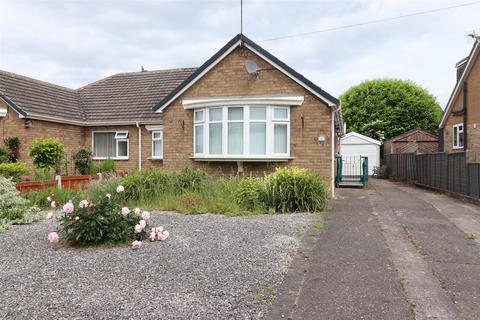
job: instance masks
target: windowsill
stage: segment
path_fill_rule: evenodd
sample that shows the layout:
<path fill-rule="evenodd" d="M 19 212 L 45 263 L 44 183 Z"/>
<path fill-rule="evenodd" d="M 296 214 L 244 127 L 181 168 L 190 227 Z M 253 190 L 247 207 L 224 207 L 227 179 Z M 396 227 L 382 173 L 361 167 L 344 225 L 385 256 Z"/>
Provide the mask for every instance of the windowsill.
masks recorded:
<path fill-rule="evenodd" d="M 92 157 L 92 160 L 105 160 L 110 159 L 116 161 L 126 161 L 130 159 L 128 157 L 124 158 L 126 157 L 116 157 L 112 158 L 100 157 Z"/>
<path fill-rule="evenodd" d="M 290 160 L 294 159 L 294 157 L 286 156 L 281 156 L 259 157 L 238 157 L 230 156 L 232 157 L 211 156 L 193 156 L 189 158 L 195 161 L 214 162 L 287 162 Z"/>
<path fill-rule="evenodd" d="M 455 147 L 455 146 L 451 148 L 454 150 L 460 150 L 465 148 L 463 146 L 459 147 Z"/>
<path fill-rule="evenodd" d="M 155 161 L 163 161 L 163 157 L 151 157 L 147 158 L 148 160 Z"/>

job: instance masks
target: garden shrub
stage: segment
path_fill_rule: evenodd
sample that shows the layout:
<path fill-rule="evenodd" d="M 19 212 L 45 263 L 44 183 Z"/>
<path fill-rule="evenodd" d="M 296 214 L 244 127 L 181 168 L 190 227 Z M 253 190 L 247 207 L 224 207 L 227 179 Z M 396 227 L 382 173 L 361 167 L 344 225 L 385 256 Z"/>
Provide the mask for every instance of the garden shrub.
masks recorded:
<path fill-rule="evenodd" d="M 10 160 L 11 156 L 10 152 L 7 148 L 3 147 L 0 147 L 0 164 L 3 163 L 7 163 L 11 162 Z"/>
<path fill-rule="evenodd" d="M 238 187 L 235 194 L 236 200 L 238 204 L 244 207 L 249 210 L 253 210 L 255 207 L 262 206 L 264 199 L 263 200 L 265 191 L 263 182 L 259 178 L 247 177 L 240 180 Z"/>
<path fill-rule="evenodd" d="M 190 169 L 187 167 L 183 167 L 181 170 L 173 172 L 171 175 L 171 187 L 177 192 L 197 190 L 201 187 L 204 182 L 206 178 L 206 172 L 202 170 L 198 169 Z"/>
<path fill-rule="evenodd" d="M 302 169 L 294 167 L 287 167 L 283 168 L 277 168 L 275 172 L 270 174 L 266 178 L 265 198 L 267 206 L 275 208 L 276 211 L 285 212 L 297 212 L 301 211 L 318 212 L 325 210 L 327 202 L 327 189 L 322 179 L 318 174 L 311 172 L 306 169 Z"/>
<path fill-rule="evenodd" d="M 125 191 L 123 194 L 124 198 L 130 200 L 144 200 L 153 199 L 160 196 L 169 190 L 169 176 L 164 170 L 148 170 L 140 172 L 136 171 L 126 176 L 119 179 L 120 184 L 125 187 Z"/>
<path fill-rule="evenodd" d="M 60 170 L 61 161 L 64 156 L 64 146 L 58 139 L 54 138 L 44 138 L 40 139 L 37 139 L 32 142 L 30 146 L 30 156 L 32 159 L 34 165 L 38 168 L 42 169 L 46 172 L 53 168 L 58 172 L 59 168 Z"/>
<path fill-rule="evenodd" d="M 89 168 L 91 164 L 92 160 L 92 155 L 91 153 L 88 149 L 82 148 L 74 152 L 72 157 L 74 162 L 75 169 L 82 175 L 85 175 L 89 173 Z"/>
<path fill-rule="evenodd" d="M 87 169 L 87 174 L 91 175 L 95 175 L 95 174 L 99 173 L 99 169 L 93 162 L 91 163 L 90 163 Z"/>
<path fill-rule="evenodd" d="M 100 167 L 99 165 L 98 171 L 102 173 L 115 172 L 116 170 L 116 165 L 114 160 L 112 159 L 105 159 L 100 162 Z"/>
<path fill-rule="evenodd" d="M 17 224 L 30 223 L 34 221 L 40 220 L 42 216 L 40 210 L 35 206 L 30 207 L 28 201 L 21 197 L 18 191 L 16 190 L 15 185 L 10 179 L 0 176 L 0 230 L 7 228 L 11 224 Z"/>
<path fill-rule="evenodd" d="M 0 176 L 7 177 L 5 178 L 10 178 L 14 181 L 20 181 L 20 177 L 28 172 L 28 168 L 26 164 L 22 162 L 16 162 L 14 163 L 0 163 Z"/>
<path fill-rule="evenodd" d="M 57 242 L 60 238 L 73 245 L 79 245 L 110 244 L 123 243 L 133 240 L 132 247 L 136 249 L 141 246 L 141 240 L 145 239 L 149 234 L 150 241 L 165 240 L 168 236 L 168 232 L 163 229 L 163 227 L 151 228 L 148 224 L 150 217 L 150 213 L 145 211 L 143 212 L 138 208 L 131 210 L 127 207 L 121 207 L 120 203 L 118 199 L 124 191 L 124 187 L 119 185 L 109 193 L 103 194 L 97 198 L 96 202 L 91 202 L 86 199 L 78 201 L 70 201 L 64 204 L 62 209 L 64 214 L 60 218 L 61 225 L 60 236 L 55 231 L 48 235 L 49 242 Z M 56 200 L 52 195 L 47 199 L 53 204 L 52 207 L 56 206 Z"/>
<path fill-rule="evenodd" d="M 10 136 L 12 137 L 7 137 L 4 139 L 4 143 L 6 147 L 10 150 L 9 154 L 10 160 L 8 161 L 12 162 L 16 162 L 18 160 L 19 154 L 20 139 L 19 138 L 15 136 Z"/>

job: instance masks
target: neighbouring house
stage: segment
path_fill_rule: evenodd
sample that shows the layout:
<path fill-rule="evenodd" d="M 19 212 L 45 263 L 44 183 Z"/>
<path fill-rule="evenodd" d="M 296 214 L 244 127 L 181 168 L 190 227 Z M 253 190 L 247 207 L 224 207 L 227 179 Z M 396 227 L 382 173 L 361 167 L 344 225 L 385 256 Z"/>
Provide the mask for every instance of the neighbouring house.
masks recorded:
<path fill-rule="evenodd" d="M 115 159 L 118 168 L 127 170 L 154 167 L 177 169 L 185 165 L 204 169 L 212 173 L 237 173 L 258 174 L 273 170 L 276 166 L 291 165 L 316 170 L 333 186 L 334 159 L 343 127 L 338 100 L 240 33 L 231 40 L 200 67 L 194 68 L 116 74 L 75 90 L 62 87 L 6 72 L 0 72 L 0 124 L 2 137 L 15 135 L 22 139 L 21 158 L 29 162 L 26 146 L 31 139 L 46 136 L 57 137 L 64 143 L 68 153 L 81 146 L 90 148 L 95 159 Z"/>
<path fill-rule="evenodd" d="M 441 120 L 439 134 L 439 151 L 450 153 L 455 152 L 466 152 L 467 161 L 472 162 L 480 162 L 480 41 L 477 37 L 469 56 L 457 63 L 457 82 L 451 95 Z"/>
<path fill-rule="evenodd" d="M 388 140 L 384 144 L 384 154 L 414 153 L 420 154 L 433 153 L 438 152 L 438 136 L 434 134 L 425 131 L 420 128 L 416 128 L 408 131 L 402 134 L 396 136 Z"/>
<path fill-rule="evenodd" d="M 374 173 L 374 168 L 380 166 L 380 150 L 381 142 L 356 132 L 350 132 L 342 137 L 340 143 L 340 153 L 342 157 L 343 165 L 343 174 L 347 176 L 350 175 L 355 175 L 350 173 L 355 170 L 356 174 L 360 174 L 360 163 L 361 165 L 360 157 L 368 157 L 368 174 L 371 175 Z"/>

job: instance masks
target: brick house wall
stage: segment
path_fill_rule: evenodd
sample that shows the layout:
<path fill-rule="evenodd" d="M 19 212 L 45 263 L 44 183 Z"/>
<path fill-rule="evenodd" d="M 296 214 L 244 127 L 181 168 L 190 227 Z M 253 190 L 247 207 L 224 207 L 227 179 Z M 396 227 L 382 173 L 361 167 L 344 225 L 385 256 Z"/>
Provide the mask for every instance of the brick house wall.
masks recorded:
<path fill-rule="evenodd" d="M 193 110 L 185 110 L 182 105 L 182 99 L 187 98 L 230 96 L 253 96 L 283 94 L 303 94 L 305 99 L 302 105 L 291 108 L 291 120 L 290 154 L 294 159 L 287 162 L 269 163 L 260 162 L 254 163 L 244 161 L 244 171 L 248 174 L 261 174 L 266 171 L 272 171 L 277 166 L 291 165 L 311 169 L 320 173 L 327 182 L 331 181 L 332 157 L 331 133 L 332 113 L 330 107 L 282 73 L 275 69 L 262 71 L 258 76 L 251 76 L 244 71 L 244 59 L 252 59 L 258 64 L 259 68 L 266 69 L 273 68 L 267 62 L 247 49 L 237 48 L 221 61 L 205 75 L 173 102 L 163 111 L 164 133 L 164 166 L 168 169 L 178 169 L 185 164 L 194 167 L 202 168 L 211 173 L 235 173 L 238 165 L 234 162 L 198 162 L 191 159 L 193 152 Z M 319 144 L 316 140 L 319 135 L 325 136 L 325 144 Z M 304 123 L 302 128 L 302 115 L 304 119 Z"/>
<path fill-rule="evenodd" d="M 12 136 L 17 136 L 20 140 L 20 160 L 24 161 L 29 167 L 33 168 L 32 162 L 28 154 L 29 153 L 28 149 L 29 143 L 35 139 L 40 138 L 53 137 L 59 139 L 65 148 L 66 157 L 69 163 L 69 167 L 71 168 L 71 155 L 74 150 L 84 145 L 84 137 L 85 131 L 83 127 L 73 125 L 37 120 L 31 120 L 33 125 L 29 128 L 26 128 L 24 119 L 19 118 L 18 113 L 9 107 L 7 107 L 7 113 L 6 117 L 0 118 L 0 145 L 3 145 L 3 139 Z M 0 99 L 0 106 L 6 107 L 6 104 Z"/>
<path fill-rule="evenodd" d="M 480 162 L 480 59 L 478 54 L 477 57 L 469 73 L 466 78 L 467 86 L 467 150 L 453 148 L 453 125 L 465 122 L 463 114 L 453 114 L 462 110 L 464 103 L 464 94 L 463 86 L 453 103 L 453 107 L 445 123 L 444 130 L 444 152 L 462 152 L 467 151 L 469 161 L 476 162 Z"/>

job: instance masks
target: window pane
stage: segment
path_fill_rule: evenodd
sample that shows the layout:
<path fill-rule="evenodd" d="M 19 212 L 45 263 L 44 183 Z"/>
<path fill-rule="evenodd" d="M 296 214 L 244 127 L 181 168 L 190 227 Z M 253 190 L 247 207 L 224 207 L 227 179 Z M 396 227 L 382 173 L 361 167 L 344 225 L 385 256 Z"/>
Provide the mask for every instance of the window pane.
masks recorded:
<path fill-rule="evenodd" d="M 250 120 L 266 120 L 266 108 L 264 107 L 250 107 Z"/>
<path fill-rule="evenodd" d="M 209 154 L 222 154 L 222 123 L 215 123 L 209 125 Z"/>
<path fill-rule="evenodd" d="M 287 125 L 285 124 L 275 124 L 274 127 L 274 153 L 281 153 L 283 154 L 287 153 Z"/>
<path fill-rule="evenodd" d="M 93 157 L 104 157 L 108 158 L 115 157 L 116 152 L 115 133 L 113 132 L 98 132 L 93 134 L 93 143 L 94 147 L 93 148 Z"/>
<path fill-rule="evenodd" d="M 158 141 L 153 141 L 153 157 L 162 157 L 163 155 L 163 153 L 162 140 L 156 140 Z"/>
<path fill-rule="evenodd" d="M 195 111 L 195 122 L 199 122 L 204 120 L 204 114 L 203 110 L 198 110 L 200 111 Z"/>
<path fill-rule="evenodd" d="M 253 155 L 265 155 L 266 153 L 266 123 L 250 123 L 250 154 Z"/>
<path fill-rule="evenodd" d="M 230 107 L 232 108 L 228 108 L 228 120 L 243 120 L 243 107 Z"/>
<path fill-rule="evenodd" d="M 243 123 L 241 122 L 239 123 L 229 123 L 228 126 L 228 154 L 243 154 Z"/>
<path fill-rule="evenodd" d="M 274 108 L 274 119 L 288 119 L 288 110 L 285 108 Z"/>
<path fill-rule="evenodd" d="M 153 139 L 161 139 L 162 137 L 162 136 L 161 132 L 153 132 Z"/>
<path fill-rule="evenodd" d="M 204 135 L 204 129 L 203 125 L 199 126 L 196 126 L 195 129 L 195 153 L 198 154 L 202 154 L 204 151 L 203 147 Z"/>
<path fill-rule="evenodd" d="M 209 109 L 209 121 L 222 121 L 222 112 L 223 112 L 222 108 L 215 108 L 213 109 Z"/>
<path fill-rule="evenodd" d="M 459 142 L 458 145 L 459 147 L 463 147 L 463 143 L 464 143 L 463 141 L 464 137 L 463 132 L 461 132 L 458 134 L 458 138 Z"/>
<path fill-rule="evenodd" d="M 128 142 L 126 141 L 118 141 L 118 157 L 127 157 L 128 153 Z"/>

